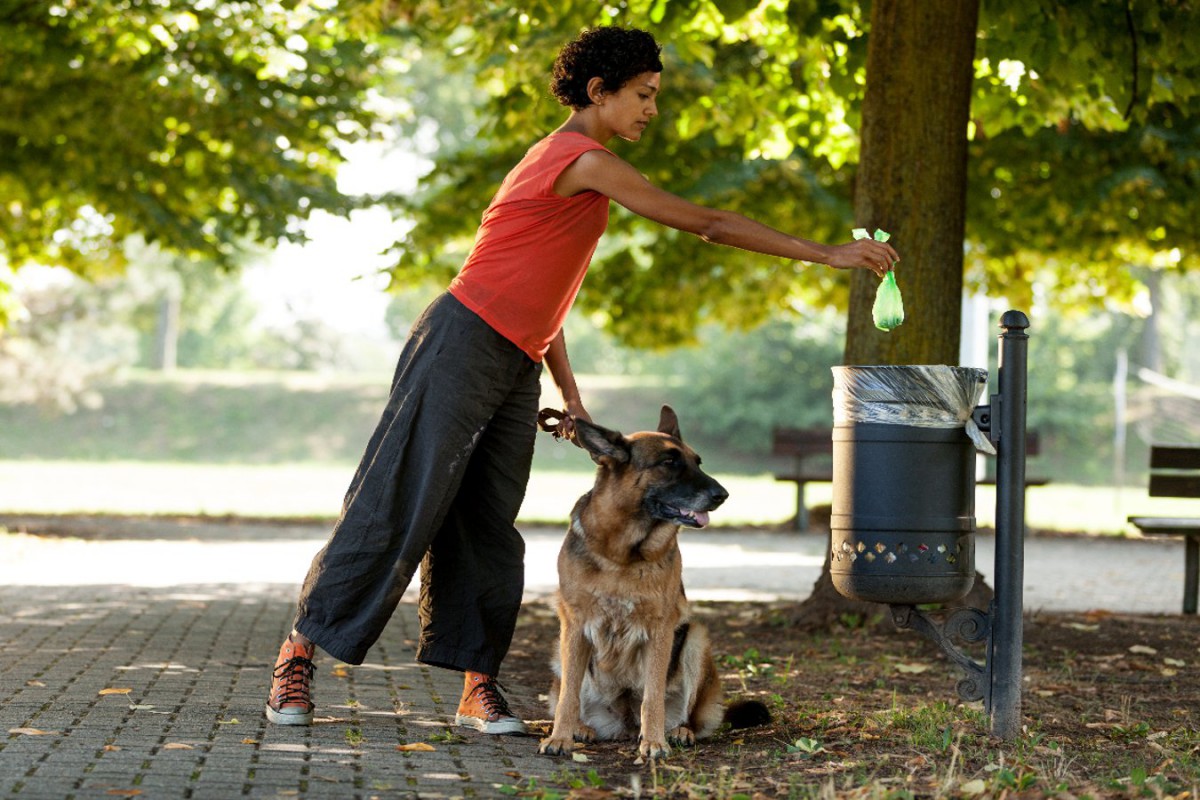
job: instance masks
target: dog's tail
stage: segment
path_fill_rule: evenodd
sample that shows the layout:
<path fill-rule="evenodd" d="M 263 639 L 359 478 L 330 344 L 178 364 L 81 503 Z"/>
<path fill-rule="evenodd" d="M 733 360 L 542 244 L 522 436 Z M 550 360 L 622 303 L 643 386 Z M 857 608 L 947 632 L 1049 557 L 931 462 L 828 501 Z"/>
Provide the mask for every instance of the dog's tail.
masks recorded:
<path fill-rule="evenodd" d="M 756 700 L 741 700 L 729 704 L 725 709 L 724 722 L 728 723 L 732 729 L 740 729 L 768 725 L 772 719 L 770 712 L 766 705 Z"/>

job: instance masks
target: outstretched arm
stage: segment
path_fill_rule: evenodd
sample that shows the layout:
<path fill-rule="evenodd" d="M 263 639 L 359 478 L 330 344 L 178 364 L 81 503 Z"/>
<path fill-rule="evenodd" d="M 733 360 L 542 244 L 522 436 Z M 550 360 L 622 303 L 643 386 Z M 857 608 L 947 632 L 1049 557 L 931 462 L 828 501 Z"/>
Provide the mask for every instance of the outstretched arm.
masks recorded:
<path fill-rule="evenodd" d="M 838 269 L 865 268 L 882 277 L 900 258 L 890 244 L 867 239 L 836 245 L 821 244 L 782 232 L 737 213 L 698 205 L 653 185 L 628 163 L 610 153 L 594 149 L 583 154 L 560 175 L 553 188 L 566 197 L 589 189 L 603 194 L 636 214 L 676 229 L 697 235 L 706 241 L 784 258 L 825 264 Z"/>

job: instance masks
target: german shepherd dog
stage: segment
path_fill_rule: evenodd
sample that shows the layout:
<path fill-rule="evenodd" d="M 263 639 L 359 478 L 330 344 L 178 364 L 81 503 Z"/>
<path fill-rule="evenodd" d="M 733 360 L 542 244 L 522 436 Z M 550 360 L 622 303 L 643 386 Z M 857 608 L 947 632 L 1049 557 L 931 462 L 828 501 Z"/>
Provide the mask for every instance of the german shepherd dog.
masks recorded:
<path fill-rule="evenodd" d="M 664 405 L 657 431 L 624 435 L 578 419 L 574 439 L 598 465 L 594 487 L 575 503 L 568 532 L 558 558 L 560 638 L 549 704 L 554 720 L 550 736 L 540 742 L 540 754 L 569 755 L 575 741 L 613 740 L 639 734 L 639 755 L 654 758 L 668 756 L 671 745 L 689 745 L 713 732 L 726 719 L 737 728 L 766 723 L 770 715 L 760 702 L 739 703 L 726 710 L 706 628 L 692 620 L 682 584 L 682 564 L 676 537 L 681 527 L 704 527 L 711 512 L 729 496 L 725 488 L 700 469 L 700 457 L 682 441 L 675 411 Z"/>

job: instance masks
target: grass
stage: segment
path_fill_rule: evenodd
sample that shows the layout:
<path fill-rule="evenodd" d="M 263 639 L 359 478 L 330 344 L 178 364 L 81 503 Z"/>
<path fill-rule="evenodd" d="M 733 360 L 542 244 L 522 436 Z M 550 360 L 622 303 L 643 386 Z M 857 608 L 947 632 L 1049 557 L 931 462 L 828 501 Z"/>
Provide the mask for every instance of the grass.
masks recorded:
<path fill-rule="evenodd" d="M 100 389 L 101 404 L 65 416 L 30 406 L 0 406 L 0 510 L 10 513 L 168 514 L 298 518 L 337 516 L 346 487 L 385 398 L 388 376 L 335 376 L 305 373 L 180 372 L 169 376 L 135 372 Z M 1191 514 L 1187 501 L 1148 499 L 1143 489 L 1075 486 L 1052 482 L 1027 493 L 1027 519 L 1034 529 L 1124 533 L 1128 514 Z M 731 498 L 715 516 L 716 524 L 766 526 L 783 524 L 795 511 L 794 485 L 774 481 L 769 457 L 756 458 L 719 445 L 705 445 L 705 461 L 731 492 Z M 579 449 L 539 435 L 531 482 L 520 520 L 561 524 L 577 497 L 590 486 L 594 465 Z M 665 389 L 643 379 L 580 375 L 593 416 L 622 431 L 648 427 L 657 419 L 657 399 Z M 978 488 L 976 518 L 982 528 L 994 524 L 994 488 Z M 829 485 L 813 485 L 807 490 L 809 507 L 829 503 L 833 491 Z M 542 404 L 556 405 L 553 392 L 548 390 Z"/>
<path fill-rule="evenodd" d="M 1009 741 L 992 737 L 983 703 L 964 703 L 953 696 L 958 673 L 927 639 L 883 627 L 821 630 L 778 624 L 777 616 L 789 613 L 791 604 L 697 604 L 692 609 L 708 628 L 727 696 L 767 701 L 774 717 L 766 726 L 719 733 L 693 748 L 680 748 L 659 763 L 636 763 L 636 741 L 588 744 L 577 751 L 587 766 L 510 786 L 514 793 L 525 797 L 848 798 L 1158 797 L 1195 798 L 1200 787 L 1200 738 L 1195 723 L 1197 692 L 1192 656 L 1200 642 L 1200 630 L 1180 618 L 1095 613 L 1030 615 L 1025 623 L 1023 729 Z M 550 672 L 544 656 L 557 637 L 557 622 L 550 608 L 525 606 L 506 668 L 523 686 L 549 686 Z M 583 784 L 609 793 L 570 795 Z M 1063 675 L 1062 654 L 1078 666 L 1070 675 Z M 918 672 L 899 671 L 898 663 L 928 667 Z M 1189 665 L 1163 671 L 1167 659 Z M 550 721 L 533 722 L 541 734 Z"/>

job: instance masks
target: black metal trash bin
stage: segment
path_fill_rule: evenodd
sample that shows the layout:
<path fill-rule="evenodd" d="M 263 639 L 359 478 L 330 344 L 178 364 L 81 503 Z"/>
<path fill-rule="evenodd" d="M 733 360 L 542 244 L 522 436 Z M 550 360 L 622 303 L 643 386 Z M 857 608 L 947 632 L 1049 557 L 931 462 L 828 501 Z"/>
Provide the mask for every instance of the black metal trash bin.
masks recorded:
<path fill-rule="evenodd" d="M 971 414 L 988 378 L 985 370 L 944 366 L 874 367 L 834 367 L 833 490 L 830 563 L 832 583 L 841 594 L 854 599 L 891 604 L 943 603 L 959 599 L 969 592 L 974 582 L 975 448 L 995 452 L 971 420 Z"/>

